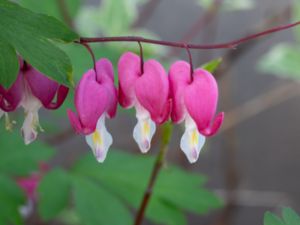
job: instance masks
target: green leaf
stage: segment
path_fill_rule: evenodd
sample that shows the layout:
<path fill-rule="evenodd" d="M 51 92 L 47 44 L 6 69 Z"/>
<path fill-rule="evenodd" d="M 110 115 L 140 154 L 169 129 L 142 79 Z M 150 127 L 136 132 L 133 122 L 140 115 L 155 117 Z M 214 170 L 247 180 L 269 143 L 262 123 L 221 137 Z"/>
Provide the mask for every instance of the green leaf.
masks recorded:
<path fill-rule="evenodd" d="M 225 11 L 234 11 L 249 10 L 254 8 L 255 4 L 256 3 L 252 0 L 224 0 L 222 3 L 222 7 L 221 9 Z M 206 9 L 207 9 L 213 4 L 214 0 L 196 0 L 198 4 Z"/>
<path fill-rule="evenodd" d="M 70 179 L 67 173 L 60 169 L 55 169 L 50 172 L 45 176 L 44 176 L 39 185 L 38 190 L 38 194 L 39 198 L 38 207 L 39 212 L 42 218 L 47 221 L 56 217 L 66 206 L 68 202 L 70 189 Z"/>
<path fill-rule="evenodd" d="M 19 212 L 19 207 L 25 204 L 25 197 L 23 191 L 18 187 L 16 183 L 9 178 L 0 174 L 0 223 L 7 224 L 12 224 L 19 225 L 23 224 L 23 222 L 21 216 Z"/>
<path fill-rule="evenodd" d="M 56 47 L 53 41 L 71 42 L 78 38 L 78 36 L 59 21 L 49 16 L 34 13 L 28 10 L 6 0 L 0 0 L 0 39 L 10 43 L 22 57 L 42 73 L 57 81 L 66 85 L 70 85 L 72 74 L 72 67 L 69 59 L 63 51 Z"/>
<path fill-rule="evenodd" d="M 88 36 L 98 35 L 100 32 L 110 36 L 113 35 L 123 35 L 129 32 L 131 33 L 130 29 L 132 25 L 138 17 L 138 7 L 146 2 L 146 0 L 127 0 L 123 1 L 115 0 L 103 0 L 98 7 L 94 7 L 88 6 L 82 7 L 76 20 L 76 26 L 81 33 Z"/>
<path fill-rule="evenodd" d="M 201 68 L 202 68 L 210 72 L 210 73 L 214 73 L 218 68 L 222 62 L 222 58 L 219 58 L 212 60 L 209 62 L 201 66 Z"/>
<path fill-rule="evenodd" d="M 9 43 L 5 42 L 2 40 L 0 40 L 0 82 L 4 87 L 8 89 L 13 83 L 16 79 L 18 74 L 19 66 L 18 59 L 16 53 L 14 49 Z"/>
<path fill-rule="evenodd" d="M 264 225 L 284 225 L 284 224 L 280 218 L 279 217 L 275 215 L 270 212 L 266 212 L 264 216 Z"/>
<path fill-rule="evenodd" d="M 187 223 L 186 217 L 182 211 L 174 206 L 174 205 L 170 204 L 167 202 L 162 201 L 154 197 L 153 199 L 153 196 L 150 200 L 149 205 L 146 212 L 146 215 L 149 219 L 158 224 L 175 225 L 186 225 Z"/>
<path fill-rule="evenodd" d="M 154 206 L 146 215 L 151 221 L 164 223 L 169 225 L 178 224 L 184 224 L 185 219 L 182 215 L 183 210 L 199 214 L 207 213 L 210 210 L 222 206 L 222 203 L 214 194 L 203 188 L 205 178 L 195 174 L 185 172 L 178 168 L 170 166 L 163 169 L 157 180 L 152 197 Z M 87 176 L 101 182 L 102 185 L 120 197 L 129 204 L 135 208 L 139 206 L 141 199 L 146 188 L 154 161 L 154 157 L 137 156 L 118 151 L 112 150 L 104 164 L 99 165 L 91 154 L 81 159 L 73 168 L 73 172 L 82 176 Z M 164 217 L 158 214 L 154 207 L 159 207 L 166 213 Z M 178 219 L 168 216 L 172 214 L 178 214 Z"/>
<path fill-rule="evenodd" d="M 258 64 L 258 69 L 264 73 L 277 75 L 277 76 L 281 77 L 297 79 L 300 79 L 300 48 L 299 46 L 295 46 L 288 44 L 279 44 L 271 49 L 270 51 L 261 58 Z"/>
<path fill-rule="evenodd" d="M 28 146 L 25 145 L 18 131 L 13 132 L 9 132 L 1 128 L 0 131 L 0 173 L 3 173 L 16 176 L 20 176 L 27 175 L 32 172 L 37 170 L 40 162 L 47 160 L 54 155 L 54 150 L 50 147 L 42 143 L 38 140 Z"/>
<path fill-rule="evenodd" d="M 45 0 L 41 1 L 31 0 L 22 0 L 18 3 L 24 7 L 29 9 L 37 13 L 41 13 L 49 15 L 55 17 L 63 22 L 64 22 L 64 20 L 58 1 L 54 0 Z M 81 1 L 82 0 L 62 0 L 65 2 L 66 8 L 67 11 L 71 18 L 75 17 L 80 7 Z"/>
<path fill-rule="evenodd" d="M 282 213 L 283 219 L 286 225 L 300 225 L 300 218 L 298 214 L 297 216 L 297 214 L 293 209 L 285 207 L 284 209 L 283 207 Z"/>
<path fill-rule="evenodd" d="M 82 222 L 87 225 L 121 225 L 128 225 L 132 224 L 132 219 L 130 214 L 125 205 L 120 202 L 120 200 L 98 185 L 84 178 L 77 177 L 73 179 L 74 187 L 74 194 L 75 208 Z"/>

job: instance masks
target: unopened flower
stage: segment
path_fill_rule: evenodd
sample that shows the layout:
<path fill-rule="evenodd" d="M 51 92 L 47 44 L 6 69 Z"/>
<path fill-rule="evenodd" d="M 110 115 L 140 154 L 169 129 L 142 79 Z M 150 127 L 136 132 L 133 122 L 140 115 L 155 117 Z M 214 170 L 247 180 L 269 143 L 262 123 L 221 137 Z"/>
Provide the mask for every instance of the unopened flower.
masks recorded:
<path fill-rule="evenodd" d="M 223 121 L 224 113 L 220 113 L 215 117 L 218 98 L 218 88 L 216 80 L 208 71 L 201 69 L 196 69 L 193 73 L 193 80 L 190 73 L 190 66 L 187 62 L 181 61 L 177 61 L 170 67 L 169 77 L 172 100 L 173 100 L 171 117 L 173 122 L 178 123 L 185 121 L 185 131 L 181 139 L 180 146 L 190 162 L 193 163 L 197 161 L 201 149 L 205 142 L 205 137 L 214 135 L 219 129 Z"/>
<path fill-rule="evenodd" d="M 91 148 L 96 158 L 99 162 L 103 162 L 105 159 L 109 148 L 112 143 L 112 137 L 105 127 L 105 117 L 111 118 L 115 116 L 117 107 L 117 90 L 114 85 L 113 67 L 110 61 L 106 59 L 100 59 L 96 64 L 96 71 L 92 69 L 86 72 L 81 79 L 75 91 L 75 104 L 77 115 L 69 109 L 68 112 L 68 116 L 73 127 L 77 133 L 85 135 L 87 143 Z"/>
<path fill-rule="evenodd" d="M 138 121 L 133 132 L 133 136 L 139 147 L 142 153 L 146 153 L 150 148 L 151 141 L 156 129 L 156 124 L 163 124 L 169 117 L 171 106 L 171 102 L 169 99 L 169 84 L 167 75 L 160 63 L 154 60 L 149 60 L 144 63 L 143 68 L 143 73 L 141 70 L 141 61 L 140 57 L 130 52 L 122 54 L 118 64 L 119 86 L 119 103 L 125 108 L 135 107 L 136 111 L 136 116 Z"/>
<path fill-rule="evenodd" d="M 3 111 L 10 112 L 16 110 L 17 107 L 22 106 L 24 109 L 25 115 L 25 119 L 22 128 L 22 133 L 24 140 L 25 144 L 29 144 L 36 139 L 39 126 L 40 128 L 39 122 L 38 111 L 42 106 L 47 109 L 56 109 L 60 107 L 64 101 L 68 93 L 68 88 L 55 82 L 39 72 L 34 68 L 27 64 L 22 64 L 17 79 L 11 87 L 7 90 L 0 86 L 0 94 L 2 97 L 0 100 L 0 107 Z M 56 102 L 53 102 L 56 96 L 57 94 L 57 98 Z"/>

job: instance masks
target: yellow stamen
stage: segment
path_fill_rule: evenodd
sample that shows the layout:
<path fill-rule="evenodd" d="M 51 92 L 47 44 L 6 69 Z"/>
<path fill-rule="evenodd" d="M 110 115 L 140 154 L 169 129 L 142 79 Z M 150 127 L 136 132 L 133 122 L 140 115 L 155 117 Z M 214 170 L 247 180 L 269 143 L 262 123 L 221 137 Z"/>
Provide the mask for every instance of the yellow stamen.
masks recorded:
<path fill-rule="evenodd" d="M 198 138 L 198 134 L 196 129 L 193 129 L 192 133 L 190 137 L 190 142 L 191 146 L 199 145 L 198 144 L 198 140 L 199 142 Z"/>
<path fill-rule="evenodd" d="M 148 121 L 144 121 L 143 124 L 143 129 L 142 130 L 143 136 L 148 136 L 150 132 L 150 125 Z"/>
<path fill-rule="evenodd" d="M 93 142 L 96 144 L 101 145 L 102 145 L 103 141 L 101 135 L 98 131 L 95 131 L 92 135 Z"/>

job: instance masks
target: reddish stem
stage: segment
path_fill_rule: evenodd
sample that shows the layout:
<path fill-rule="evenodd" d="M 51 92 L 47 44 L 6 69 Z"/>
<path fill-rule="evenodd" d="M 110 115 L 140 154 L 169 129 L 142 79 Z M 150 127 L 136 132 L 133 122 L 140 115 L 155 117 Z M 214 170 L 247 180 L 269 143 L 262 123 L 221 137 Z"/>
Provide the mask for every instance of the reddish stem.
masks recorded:
<path fill-rule="evenodd" d="M 206 45 L 188 44 L 179 42 L 175 42 L 159 40 L 145 38 L 137 36 L 126 36 L 104 37 L 97 37 L 91 38 L 81 37 L 80 39 L 80 43 L 106 42 L 140 42 L 159 45 L 182 48 L 197 49 L 222 49 L 233 48 L 231 49 L 237 48 L 237 46 L 245 42 L 264 36 L 277 32 L 291 28 L 300 25 L 300 21 L 286 25 L 275 27 L 246 37 L 229 42 L 222 43 L 216 44 Z"/>
<path fill-rule="evenodd" d="M 141 42 L 138 41 L 138 43 L 140 50 L 140 61 L 141 59 L 140 66 L 141 74 L 145 73 L 144 72 L 144 61 L 143 52 L 143 48 Z"/>

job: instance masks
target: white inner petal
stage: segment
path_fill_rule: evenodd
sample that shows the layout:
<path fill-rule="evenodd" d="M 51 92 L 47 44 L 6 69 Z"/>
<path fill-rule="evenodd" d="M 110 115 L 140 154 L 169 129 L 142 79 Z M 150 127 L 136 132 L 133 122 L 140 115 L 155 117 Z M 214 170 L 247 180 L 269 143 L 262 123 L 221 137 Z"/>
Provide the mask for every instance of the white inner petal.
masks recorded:
<path fill-rule="evenodd" d="M 27 83 L 25 81 L 24 88 L 25 86 L 24 96 L 21 102 L 21 104 L 24 109 L 25 117 L 23 125 L 21 129 L 25 144 L 27 145 L 29 144 L 36 139 L 38 133 L 37 129 L 40 128 L 38 112 L 42 105 L 40 101 L 32 94 L 30 88 L 29 88 Z"/>
<path fill-rule="evenodd" d="M 195 163 L 197 160 L 199 156 L 201 150 L 205 142 L 205 137 L 199 133 L 197 127 L 195 123 L 190 116 L 187 116 L 185 122 L 185 131 L 181 139 L 180 146 L 183 152 L 184 152 L 190 163 Z"/>
<path fill-rule="evenodd" d="M 38 111 L 32 112 L 33 111 L 26 112 L 25 110 L 25 117 L 22 128 L 21 129 L 22 135 L 24 139 L 25 144 L 27 145 L 31 143 L 36 139 L 38 132 L 37 130 L 39 126 L 39 120 Z"/>
<path fill-rule="evenodd" d="M 111 134 L 108 132 L 105 126 L 105 115 L 103 114 L 98 120 L 96 130 L 91 134 L 86 136 L 86 140 L 88 145 L 89 145 L 92 150 L 95 157 L 96 157 L 97 161 L 102 163 L 105 159 L 108 151 L 113 141 Z"/>
<path fill-rule="evenodd" d="M 154 122 L 151 120 L 149 112 L 139 105 L 140 106 L 136 106 L 136 113 L 137 121 L 138 121 L 133 131 L 133 136 L 140 149 L 142 153 L 147 153 L 151 147 L 151 141 L 154 134 L 156 130 L 156 126 Z"/>

